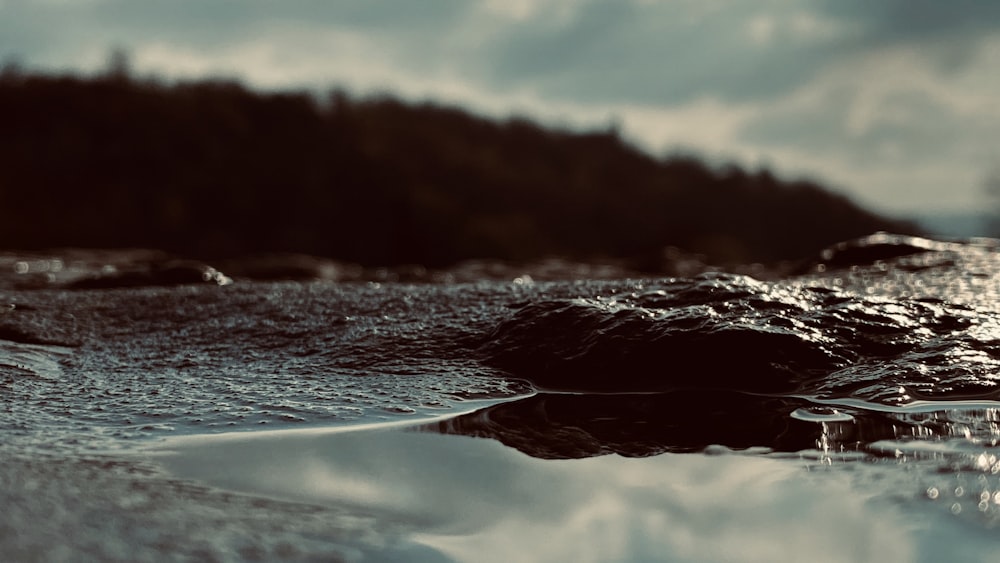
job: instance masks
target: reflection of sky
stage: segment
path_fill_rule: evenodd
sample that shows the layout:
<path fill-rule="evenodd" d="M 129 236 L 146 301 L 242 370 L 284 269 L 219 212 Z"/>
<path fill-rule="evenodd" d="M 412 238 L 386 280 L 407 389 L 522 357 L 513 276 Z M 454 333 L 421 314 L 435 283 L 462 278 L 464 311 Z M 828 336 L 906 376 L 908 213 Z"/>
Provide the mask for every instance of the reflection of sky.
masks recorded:
<path fill-rule="evenodd" d="M 130 49 L 136 69 L 178 76 L 236 75 L 263 86 L 340 84 L 361 92 L 383 87 L 406 95 L 456 101 L 499 115 L 516 111 L 558 122 L 604 126 L 615 118 L 627 135 L 654 151 L 682 147 L 751 164 L 763 162 L 789 173 L 812 174 L 848 191 L 865 203 L 890 211 L 969 210 L 981 205 L 983 181 L 1000 152 L 994 133 L 1000 129 L 1000 4 L 973 0 L 938 2 L 931 0 L 768 0 L 757 2 L 694 0 L 605 2 L 600 0 L 430 0 L 419 2 L 290 0 L 286 2 L 191 0 L 158 3 L 127 0 L 1 0 L 0 5 L 0 57 L 18 56 L 28 67 L 93 69 L 101 66 L 113 44 Z"/>
<path fill-rule="evenodd" d="M 713 456 L 669 454 L 639 460 L 610 456 L 577 460 L 542 460 L 526 456 L 489 440 L 394 431 L 371 432 L 242 434 L 228 437 L 190 438 L 173 441 L 163 462 L 178 475 L 233 489 L 338 506 L 348 505 L 375 516 L 386 534 L 390 528 L 461 561 L 876 561 L 912 560 L 914 545 L 896 512 L 874 505 L 837 473 L 808 474 L 797 461 L 728 455 Z"/>

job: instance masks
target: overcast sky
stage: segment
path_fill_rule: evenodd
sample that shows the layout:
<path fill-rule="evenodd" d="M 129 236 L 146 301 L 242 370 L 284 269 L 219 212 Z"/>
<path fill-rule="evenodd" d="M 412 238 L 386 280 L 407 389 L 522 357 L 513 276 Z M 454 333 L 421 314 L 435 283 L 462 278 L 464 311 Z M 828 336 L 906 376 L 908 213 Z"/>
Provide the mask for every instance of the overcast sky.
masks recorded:
<path fill-rule="evenodd" d="M 967 0 L 331 0 L 0 0 L 0 56 L 33 70 L 102 69 L 113 46 L 128 49 L 135 71 L 173 77 L 227 76 L 261 87 L 343 87 L 358 94 L 384 89 L 404 97 L 457 103 L 489 115 L 525 114 L 551 124 L 600 127 L 616 121 L 627 138 L 656 155 L 683 148 L 713 159 L 736 161 L 752 168 L 764 163 L 784 176 L 813 177 L 874 209 L 895 214 L 976 210 L 985 206 L 984 181 L 1000 159 L 1000 2 Z"/>

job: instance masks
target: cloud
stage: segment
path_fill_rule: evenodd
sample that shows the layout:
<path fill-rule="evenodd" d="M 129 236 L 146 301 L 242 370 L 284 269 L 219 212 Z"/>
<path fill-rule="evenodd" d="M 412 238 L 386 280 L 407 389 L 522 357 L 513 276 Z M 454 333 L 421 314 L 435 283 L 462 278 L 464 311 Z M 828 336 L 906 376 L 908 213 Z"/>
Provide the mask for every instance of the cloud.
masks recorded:
<path fill-rule="evenodd" d="M 851 31 L 804 9 L 790 12 L 773 10 L 777 2 L 726 4 L 724 9 L 711 10 L 717 3 L 671 2 L 620 2 L 582 1 L 573 5 L 573 9 L 559 18 L 537 18 L 510 26 L 503 35 L 496 35 L 477 58 L 485 67 L 480 74 L 493 87 L 501 89 L 530 82 L 542 95 L 599 103 L 621 102 L 634 103 L 684 104 L 706 96 L 735 101 L 772 96 L 809 78 L 826 61 L 826 45 Z"/>
<path fill-rule="evenodd" d="M 1000 51 L 1000 37 L 988 37 L 971 44 L 966 68 L 952 70 L 948 80 L 942 80 L 935 57 L 916 46 L 899 45 L 869 52 L 862 56 L 843 60 L 798 89 L 759 107 L 753 119 L 748 120 L 735 143 L 757 147 L 788 165 L 797 162 L 834 181 L 848 185 L 859 198 L 884 209 L 974 208 L 981 198 L 980 177 L 999 149 L 994 132 L 1000 129 L 1000 103 L 994 94 L 1000 90 L 1000 76 L 985 71 Z"/>
<path fill-rule="evenodd" d="M 481 0 L 427 0 L 419 2 L 292 0 L 279 3 L 263 0 L 177 0 L 167 3 L 126 0 L 3 0 L 0 4 L 0 57 L 18 55 L 28 67 L 93 70 L 103 67 L 112 46 L 130 50 L 137 71 L 189 77 L 220 75 L 242 79 L 261 88 L 343 86 L 357 93 L 388 90 L 410 98 L 432 98 L 498 117 L 516 113 L 563 125 L 601 126 L 618 119 L 627 137 L 655 153 L 679 146 L 748 163 L 767 162 L 782 171 L 805 172 L 851 190 L 860 199 L 885 210 L 942 204 L 966 208 L 978 205 L 981 177 L 1000 150 L 992 132 L 1000 128 L 1000 77 L 994 67 L 1000 56 L 1000 4 L 967 0 L 945 3 L 928 0 L 765 0 L 733 3 L 726 0 Z"/>
<path fill-rule="evenodd" d="M 876 2 L 861 0 L 817 0 L 816 5 L 824 14 L 858 28 L 859 34 L 852 46 L 857 52 L 899 46 L 917 47 L 932 56 L 938 72 L 946 73 L 969 64 L 975 56 L 975 46 L 984 38 L 997 35 L 1000 30 L 1000 4 L 975 0 L 959 0 L 948 2 L 940 2 L 933 0 L 887 0 Z"/>
<path fill-rule="evenodd" d="M 115 45 L 138 51 L 150 43 L 204 52 L 207 58 L 241 45 L 281 39 L 284 43 L 278 47 L 323 49 L 323 44 L 310 44 L 320 30 L 368 35 L 373 44 L 381 44 L 385 50 L 394 50 L 401 63 L 418 63 L 423 60 L 426 66 L 439 58 L 431 57 L 441 29 L 453 28 L 467 8 L 461 0 L 428 0 L 417 3 L 385 3 L 356 0 L 337 2 L 298 0 L 276 3 L 263 0 L 223 1 L 178 0 L 166 3 L 119 0 L 83 0 L 76 3 L 33 0 L 8 0 L 0 9 L 0 33 L 15 40 L 6 43 L 7 55 L 16 54 L 30 59 L 32 63 L 49 65 L 58 60 L 60 65 L 87 67 L 95 65 L 93 53 L 106 52 Z M 298 30 L 304 32 L 300 38 L 294 34 L 279 35 L 280 30 Z"/>
<path fill-rule="evenodd" d="M 975 0 L 954 0 L 944 3 L 936 0 L 883 0 L 876 2 L 861 0 L 818 0 L 815 5 L 826 14 L 849 21 L 862 27 L 870 42 L 885 44 L 914 41 L 923 41 L 930 38 L 951 37 L 957 40 L 975 41 L 985 34 L 993 34 L 1000 26 L 1000 4 Z"/>
<path fill-rule="evenodd" d="M 138 51 L 150 44 L 203 53 L 206 59 L 237 51 L 240 45 L 272 43 L 272 50 L 300 52 L 308 59 L 321 56 L 328 47 L 323 35 L 364 35 L 377 59 L 402 70 L 433 75 L 457 75 L 484 88 L 500 92 L 534 91 L 539 96 L 593 103 L 686 104 L 706 96 L 735 101 L 772 96 L 809 78 L 825 62 L 827 45 L 846 32 L 833 20 L 825 20 L 807 9 L 779 10 L 780 0 L 738 5 L 702 0 L 604 2 L 595 0 L 552 0 L 536 2 L 433 0 L 417 3 L 388 3 L 358 0 L 332 3 L 315 0 L 296 0 L 279 4 L 257 0 L 238 2 L 179 0 L 168 4 L 114 0 L 93 0 L 55 6 L 39 1 L 11 0 L 5 33 L 29 28 L 13 43 L 35 62 L 92 68 L 102 63 L 111 46 L 123 46 Z M 329 73 L 320 72 L 316 80 L 329 80 Z M 26 28 L 13 22 L 34 21 Z M 261 73 L 273 74 L 273 69 L 260 68 Z"/>

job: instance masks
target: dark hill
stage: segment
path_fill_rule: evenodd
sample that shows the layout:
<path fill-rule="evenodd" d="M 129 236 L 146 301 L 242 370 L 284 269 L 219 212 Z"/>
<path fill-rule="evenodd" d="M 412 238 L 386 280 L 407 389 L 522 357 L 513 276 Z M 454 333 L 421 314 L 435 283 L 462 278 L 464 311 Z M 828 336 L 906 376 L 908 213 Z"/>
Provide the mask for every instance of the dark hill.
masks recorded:
<path fill-rule="evenodd" d="M 303 92 L 259 93 L 232 82 L 206 81 L 170 85 L 113 74 L 101 77 L 45 76 L 5 72 L 0 83 L 0 247 L 27 249 L 59 246 L 108 247 L 141 246 L 206 257 L 281 251 L 304 252 L 372 265 L 415 263 L 439 266 L 474 257 L 525 260 L 554 254 L 577 259 L 657 257 L 667 245 L 704 254 L 714 262 L 769 262 L 806 256 L 829 244 L 880 230 L 914 233 L 915 227 L 876 216 L 808 181 L 783 182 L 765 171 L 750 174 L 734 165 L 718 171 L 691 157 L 654 158 L 625 143 L 615 132 L 579 133 L 547 129 L 526 120 L 490 121 L 459 110 L 427 104 L 412 106 L 390 98 L 354 100 L 336 92 L 324 103 Z"/>

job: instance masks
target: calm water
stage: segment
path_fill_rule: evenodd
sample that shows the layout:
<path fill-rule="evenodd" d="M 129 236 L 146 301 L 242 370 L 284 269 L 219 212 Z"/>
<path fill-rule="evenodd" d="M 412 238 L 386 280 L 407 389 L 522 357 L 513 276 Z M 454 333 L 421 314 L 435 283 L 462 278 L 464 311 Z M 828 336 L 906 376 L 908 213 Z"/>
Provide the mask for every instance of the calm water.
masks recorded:
<path fill-rule="evenodd" d="M 485 276 L 444 275 L 409 284 L 385 276 L 297 281 L 256 281 L 199 270 L 190 285 L 191 264 L 139 268 L 152 257 L 144 251 L 0 257 L 0 483 L 0 552 L 5 560 L 542 560 L 933 560 L 952 556 L 985 561 L 1000 544 L 1000 299 L 1000 255 L 994 241 L 961 244 L 882 236 L 842 245 L 777 281 L 713 272 L 689 278 L 614 278 L 541 281 L 556 276 L 505 270 Z"/>

